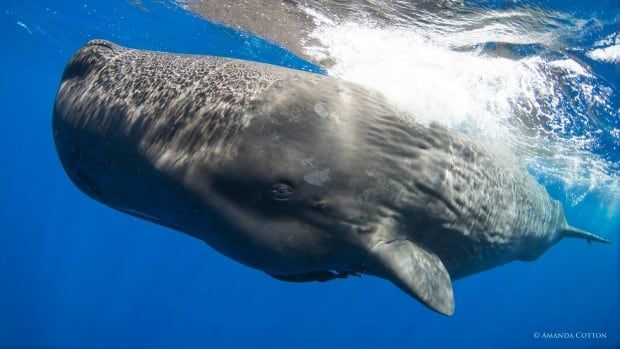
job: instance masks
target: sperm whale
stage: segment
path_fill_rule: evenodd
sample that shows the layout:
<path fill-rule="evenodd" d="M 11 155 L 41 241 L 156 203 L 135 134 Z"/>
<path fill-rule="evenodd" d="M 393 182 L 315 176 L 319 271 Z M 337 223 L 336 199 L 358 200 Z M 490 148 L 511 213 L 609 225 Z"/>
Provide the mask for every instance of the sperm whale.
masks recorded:
<path fill-rule="evenodd" d="M 285 281 L 325 281 L 365 274 L 386 279 L 433 310 L 450 316 L 454 311 L 453 280 L 517 260 L 533 261 L 565 236 L 607 243 L 606 239 L 568 225 L 560 204 L 522 168 L 504 159 L 466 135 L 435 125 L 423 125 L 402 116 L 378 93 L 340 79 L 259 63 L 218 57 L 185 55 L 129 49 L 104 40 L 93 40 L 76 52 L 64 70 L 53 112 L 53 137 L 60 161 L 70 179 L 87 195 L 109 207 L 196 237 L 228 257 Z"/>

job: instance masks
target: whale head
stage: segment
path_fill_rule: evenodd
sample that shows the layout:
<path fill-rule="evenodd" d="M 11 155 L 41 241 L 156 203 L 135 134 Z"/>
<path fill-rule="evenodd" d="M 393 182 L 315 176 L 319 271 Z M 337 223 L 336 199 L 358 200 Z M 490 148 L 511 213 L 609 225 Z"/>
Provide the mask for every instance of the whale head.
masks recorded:
<path fill-rule="evenodd" d="M 356 125 L 350 115 L 363 111 L 346 100 L 358 92 L 351 86 L 328 82 L 322 76 L 259 64 L 202 56 L 197 65 L 195 57 L 130 50 L 104 40 L 93 40 L 77 52 L 66 67 L 54 107 L 53 132 L 58 155 L 70 179 L 87 195 L 120 211 L 176 229 L 204 240 L 219 251 L 243 263 L 275 275 L 327 275 L 311 273 L 328 271 L 350 273 L 363 272 L 368 253 L 363 236 L 370 228 L 375 195 L 369 191 L 373 180 L 372 174 L 356 171 L 362 161 L 371 161 L 371 155 L 359 156 L 368 149 L 355 149 Z M 175 78 L 175 71 L 185 72 Z"/>

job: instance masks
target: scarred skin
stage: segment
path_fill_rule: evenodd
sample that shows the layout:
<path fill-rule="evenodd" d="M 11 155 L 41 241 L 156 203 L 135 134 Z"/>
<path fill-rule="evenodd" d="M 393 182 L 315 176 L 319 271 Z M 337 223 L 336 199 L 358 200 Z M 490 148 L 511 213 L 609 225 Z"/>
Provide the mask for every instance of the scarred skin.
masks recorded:
<path fill-rule="evenodd" d="M 451 315 L 454 307 L 450 281 L 512 261 L 535 259 L 570 230 L 573 235 L 583 234 L 567 225 L 561 206 L 530 175 L 510 162 L 492 154 L 471 138 L 435 125 L 423 126 L 401 116 L 380 94 L 334 78 L 259 63 L 215 57 L 194 56 L 133 50 L 97 39 L 79 50 L 65 68 L 54 109 L 53 133 L 60 160 L 71 180 L 85 193 L 108 206 L 199 238 L 220 252 L 244 264 L 289 281 L 324 280 L 358 273 L 375 275 L 389 280 L 436 311 Z M 589 234 L 588 239 L 604 241 Z"/>

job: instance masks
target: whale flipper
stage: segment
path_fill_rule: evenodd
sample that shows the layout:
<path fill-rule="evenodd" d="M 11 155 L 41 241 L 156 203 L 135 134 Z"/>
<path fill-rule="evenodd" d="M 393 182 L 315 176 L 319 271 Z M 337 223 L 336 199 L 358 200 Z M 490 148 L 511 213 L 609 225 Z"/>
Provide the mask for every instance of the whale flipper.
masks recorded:
<path fill-rule="evenodd" d="M 376 267 L 379 275 L 390 280 L 397 286 L 423 303 L 430 308 L 445 315 L 452 315 L 454 311 L 454 301 L 451 280 L 447 270 L 439 257 L 416 244 L 407 240 L 398 240 L 390 242 L 379 242 L 370 250 L 371 254 L 376 260 Z"/>

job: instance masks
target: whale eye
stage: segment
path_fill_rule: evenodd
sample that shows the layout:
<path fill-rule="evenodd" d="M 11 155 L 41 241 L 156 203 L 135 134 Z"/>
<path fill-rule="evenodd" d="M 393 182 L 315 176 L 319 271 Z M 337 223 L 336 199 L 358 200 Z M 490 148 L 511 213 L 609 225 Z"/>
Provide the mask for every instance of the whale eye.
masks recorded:
<path fill-rule="evenodd" d="M 271 194 L 272 199 L 276 200 L 281 201 L 289 199 L 292 195 L 293 191 L 293 189 L 290 185 L 283 183 L 277 183 L 272 186 L 270 194 Z"/>

